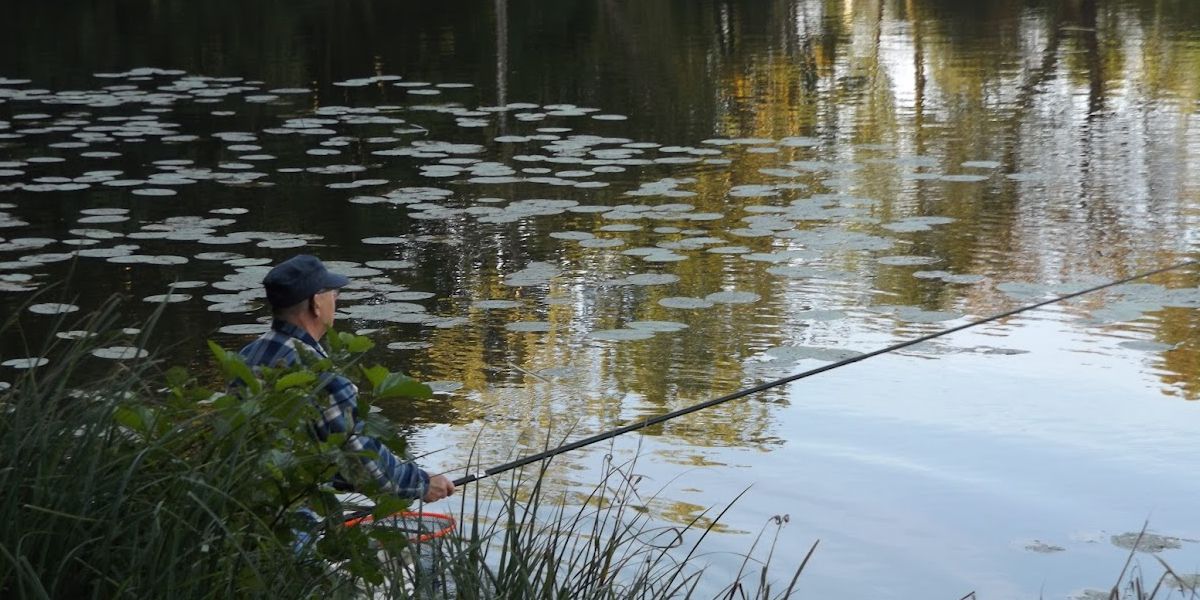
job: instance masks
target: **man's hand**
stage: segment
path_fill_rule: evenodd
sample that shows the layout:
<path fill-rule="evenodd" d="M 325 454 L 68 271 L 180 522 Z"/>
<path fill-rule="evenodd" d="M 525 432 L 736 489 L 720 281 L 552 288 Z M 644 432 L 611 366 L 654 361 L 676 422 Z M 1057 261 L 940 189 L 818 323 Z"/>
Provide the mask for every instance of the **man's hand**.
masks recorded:
<path fill-rule="evenodd" d="M 442 475 L 435 475 L 430 478 L 427 492 L 422 499 L 425 503 L 432 503 L 452 495 L 455 490 L 455 486 L 449 479 Z"/>

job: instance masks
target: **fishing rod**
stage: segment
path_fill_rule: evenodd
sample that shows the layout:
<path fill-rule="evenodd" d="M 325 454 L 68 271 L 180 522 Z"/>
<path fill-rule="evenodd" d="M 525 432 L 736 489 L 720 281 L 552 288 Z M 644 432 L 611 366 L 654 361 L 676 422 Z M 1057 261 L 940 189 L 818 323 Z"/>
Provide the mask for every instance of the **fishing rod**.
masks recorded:
<path fill-rule="evenodd" d="M 1198 259 L 1184 262 L 1131 276 L 1067 294 L 922 336 L 796 374 L 791 375 L 748 388 L 726 395 L 620 427 L 489 468 L 481 472 L 471 473 L 452 482 L 456 487 L 477 481 L 570 451 L 670 420 L 740 398 L 874 357 L 967 329 L 1090 293 L 1170 271 L 1198 264 Z"/>

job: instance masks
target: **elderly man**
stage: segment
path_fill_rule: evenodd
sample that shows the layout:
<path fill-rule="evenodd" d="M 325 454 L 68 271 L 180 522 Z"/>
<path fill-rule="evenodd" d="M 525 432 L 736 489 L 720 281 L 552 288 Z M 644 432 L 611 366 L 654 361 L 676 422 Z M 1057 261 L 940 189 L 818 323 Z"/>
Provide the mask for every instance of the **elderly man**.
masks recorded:
<path fill-rule="evenodd" d="M 329 272 L 318 258 L 307 255 L 298 255 L 273 267 L 263 280 L 268 301 L 273 309 L 273 322 L 270 331 L 241 349 L 240 354 L 250 366 L 291 366 L 298 362 L 297 343 L 318 356 L 326 356 L 326 351 L 318 342 L 333 324 L 338 290 L 350 282 L 347 277 Z M 411 462 L 401 460 L 379 441 L 362 433 L 363 425 L 357 414 L 357 386 L 341 375 L 333 377 L 325 384 L 321 420 L 313 425 L 322 439 L 330 433 L 351 432 L 346 442 L 352 451 L 372 451 L 376 456 L 362 459 L 365 469 L 385 491 L 401 497 L 433 502 L 454 494 L 453 482 L 441 475 L 431 476 Z"/>

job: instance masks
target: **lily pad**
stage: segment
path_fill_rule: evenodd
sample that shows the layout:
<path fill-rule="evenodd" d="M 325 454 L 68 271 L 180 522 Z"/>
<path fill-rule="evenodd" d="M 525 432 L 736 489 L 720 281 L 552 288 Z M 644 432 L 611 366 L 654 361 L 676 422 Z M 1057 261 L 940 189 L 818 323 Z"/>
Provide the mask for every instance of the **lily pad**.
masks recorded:
<path fill-rule="evenodd" d="M 599 228 L 600 231 L 611 232 L 627 232 L 640 231 L 642 227 L 634 224 L 620 223 L 603 226 Z"/>
<path fill-rule="evenodd" d="M 688 257 L 684 255 L 676 254 L 669 251 L 662 251 L 648 254 L 642 257 L 643 261 L 656 263 L 669 262 L 676 262 L 686 260 Z"/>
<path fill-rule="evenodd" d="M 153 295 L 143 298 L 144 301 L 150 303 L 174 303 L 183 302 L 191 299 L 193 296 L 186 294 L 180 294 L 168 293 L 170 294 Z"/>
<path fill-rule="evenodd" d="M 580 231 L 564 231 L 562 232 L 553 232 L 548 235 L 553 238 L 557 239 L 572 240 L 578 241 L 591 239 L 595 237 L 594 234 Z"/>
<path fill-rule="evenodd" d="M 504 285 L 515 287 L 537 286 L 548 284 L 551 279 L 557 275 L 559 271 L 557 267 L 548 263 L 538 262 L 532 262 L 524 269 L 508 276 L 503 281 Z"/>
<path fill-rule="evenodd" d="M 146 350 L 130 346 L 109 346 L 111 347 L 100 348 L 92 351 L 92 355 L 101 358 L 113 360 L 122 360 L 144 358 L 150 355 Z"/>
<path fill-rule="evenodd" d="M 969 168 L 973 168 L 994 169 L 1002 166 L 1000 162 L 989 160 L 975 160 L 971 161 L 966 161 L 960 164 L 962 167 Z"/>
<path fill-rule="evenodd" d="M 883 228 L 897 232 L 911 232 L 928 231 L 934 226 L 953 222 L 954 218 L 944 217 L 930 216 L 928 217 L 913 217 L 882 225 Z"/>
<path fill-rule="evenodd" d="M 85 330 L 69 330 L 57 332 L 54 335 L 60 339 L 69 340 L 75 340 L 93 337 L 97 337 L 97 333 Z"/>
<path fill-rule="evenodd" d="M 429 318 L 425 313 L 425 307 L 420 305 L 406 302 L 390 302 L 381 304 L 362 304 L 343 307 L 339 311 L 351 318 L 372 321 L 387 321 L 403 323 L 420 323 Z"/>
<path fill-rule="evenodd" d="M 829 362 L 839 361 L 861 355 L 863 353 L 847 349 L 810 346 L 782 346 L 767 350 L 765 354 L 773 359 L 793 362 L 805 359 L 811 359 Z"/>
<path fill-rule="evenodd" d="M 985 280 L 985 276 L 972 274 L 955 274 L 945 271 L 935 270 L 937 271 L 917 271 L 913 273 L 913 276 L 920 279 L 939 279 L 948 283 L 961 284 L 972 284 L 979 283 Z"/>
<path fill-rule="evenodd" d="M 464 317 L 430 317 L 423 323 L 440 329 L 446 329 L 464 325 L 470 321 Z"/>
<path fill-rule="evenodd" d="M 255 245 L 264 248 L 281 249 L 301 247 L 307 245 L 307 241 L 299 238 L 286 238 L 282 239 L 274 239 L 261 241 Z"/>
<path fill-rule="evenodd" d="M 177 191 L 167 188 L 140 188 L 132 190 L 131 194 L 145 196 L 154 196 L 158 197 L 167 196 L 173 196 L 177 194 Z"/>
<path fill-rule="evenodd" d="M 1127 340 L 1117 344 L 1121 347 L 1133 350 L 1151 352 L 1160 352 L 1175 349 L 1176 345 L 1167 344 L 1150 340 Z"/>
<path fill-rule="evenodd" d="M 368 237 L 361 240 L 362 243 L 372 245 L 400 245 L 411 241 L 408 238 L 388 236 L 380 236 L 378 237 Z"/>
<path fill-rule="evenodd" d="M 430 292 L 416 291 L 402 291 L 389 293 L 385 296 L 388 300 L 399 301 L 414 301 L 428 299 L 433 297 L 436 295 Z"/>
<path fill-rule="evenodd" d="M 448 394 L 463 388 L 464 386 L 463 382 L 458 381 L 440 380 L 435 381 L 428 381 L 424 383 L 430 388 L 433 393 L 437 393 Z"/>
<path fill-rule="evenodd" d="M 1043 297 L 1048 294 L 1051 290 L 1050 286 L 1024 282 L 1005 282 L 996 285 L 997 290 L 1013 298 L 1022 300 L 1031 299 L 1037 299 Z"/>
<path fill-rule="evenodd" d="M 224 261 L 244 258 L 240 254 L 228 252 L 203 252 L 194 255 L 195 258 L 201 260 Z"/>
<path fill-rule="evenodd" d="M 517 308 L 523 305 L 519 302 L 510 300 L 483 300 L 479 301 L 473 302 L 471 306 L 478 309 L 484 310 Z"/>
<path fill-rule="evenodd" d="M 107 258 L 108 262 L 124 264 L 175 265 L 187 264 L 188 259 L 184 257 L 172 255 L 124 255 Z"/>
<path fill-rule="evenodd" d="M 1157 553 L 1167 549 L 1178 549 L 1182 547 L 1180 538 L 1169 536 L 1165 536 L 1147 532 L 1141 533 L 1135 531 L 1111 536 L 1110 542 L 1119 548 L 1150 553 Z"/>
<path fill-rule="evenodd" d="M 669 321 L 632 321 L 625 324 L 629 328 L 654 332 L 675 332 L 688 328 L 687 324 Z"/>
<path fill-rule="evenodd" d="M 216 312 L 231 314 L 249 313 L 258 310 L 262 305 L 261 303 L 245 301 L 247 302 L 231 302 L 215 303 L 208 306 L 207 311 Z"/>
<path fill-rule="evenodd" d="M 1166 581 L 1185 595 L 1192 594 L 1200 590 L 1200 573 L 1182 574 L 1176 573 L 1166 575 Z"/>
<path fill-rule="evenodd" d="M 1047 554 L 1066 551 L 1064 550 L 1066 549 L 1060 546 L 1046 543 L 1039 540 L 1034 540 L 1023 547 L 1028 551 L 1043 554 Z"/>
<path fill-rule="evenodd" d="M 735 228 L 729 230 L 728 233 L 739 237 L 767 237 L 773 235 L 773 230 L 769 229 L 745 228 Z"/>
<path fill-rule="evenodd" d="M 624 241 L 620 239 L 610 238 L 593 238 L 583 240 L 578 244 L 582 247 L 591 248 L 613 248 L 625 245 Z"/>
<path fill-rule="evenodd" d="M 755 293 L 742 291 L 724 291 L 709 294 L 704 298 L 710 302 L 726 304 L 740 304 L 753 303 L 759 301 L 761 296 Z"/>
<path fill-rule="evenodd" d="M 247 323 L 243 324 L 234 324 L 224 326 L 218 329 L 219 333 L 234 335 L 260 335 L 270 330 L 270 325 L 263 323 Z"/>
<path fill-rule="evenodd" d="M 57 303 L 40 303 L 29 306 L 28 310 L 36 314 L 51 315 L 69 313 L 79 311 L 80 307 L 71 304 Z"/>
<path fill-rule="evenodd" d="M 712 300 L 690 297 L 667 297 L 659 300 L 658 304 L 667 308 L 688 309 L 700 309 L 711 308 L 714 304 Z"/>
<path fill-rule="evenodd" d="M 825 278 L 830 272 L 817 267 L 798 265 L 778 265 L 766 269 L 766 272 L 777 276 L 795 278 Z"/>
<path fill-rule="evenodd" d="M 30 369 L 43 366 L 49 363 L 49 359 L 42 357 L 27 357 L 21 358 L 10 359 L 0 363 L 1 366 L 17 369 Z"/>
<path fill-rule="evenodd" d="M 203 281 L 193 280 L 187 280 L 183 281 L 176 281 L 168 286 L 174 290 L 183 289 L 192 289 L 205 287 L 209 284 Z"/>
<path fill-rule="evenodd" d="M 961 318 L 962 314 L 946 311 L 934 311 L 924 310 L 914 307 L 905 306 L 899 307 L 896 311 L 896 317 L 903 321 L 918 323 L 933 323 L 951 320 Z"/>
<path fill-rule="evenodd" d="M 713 247 L 706 249 L 706 252 L 714 254 L 725 254 L 729 255 L 746 254 L 751 252 L 751 250 L 744 246 L 722 246 L 720 247 Z"/>
<path fill-rule="evenodd" d="M 376 261 L 369 261 L 365 263 L 366 266 L 372 268 L 385 270 L 394 269 L 406 269 L 414 267 L 415 263 L 404 260 L 378 260 Z"/>
<path fill-rule="evenodd" d="M 671 274 L 649 273 L 642 273 L 628 276 L 625 280 L 630 284 L 643 286 L 671 284 L 679 281 L 681 279 L 676 275 Z"/>
<path fill-rule="evenodd" d="M 914 266 L 935 263 L 941 260 L 937 258 L 924 256 L 900 255 L 888 256 L 878 258 L 877 263 L 892 266 Z"/>

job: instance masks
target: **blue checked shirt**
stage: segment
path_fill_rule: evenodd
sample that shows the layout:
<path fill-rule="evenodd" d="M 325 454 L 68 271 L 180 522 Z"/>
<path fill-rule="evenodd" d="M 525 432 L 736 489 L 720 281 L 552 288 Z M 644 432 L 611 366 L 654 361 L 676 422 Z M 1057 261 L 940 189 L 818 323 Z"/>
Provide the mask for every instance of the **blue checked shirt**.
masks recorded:
<path fill-rule="evenodd" d="M 322 440 L 332 433 L 352 432 L 345 441 L 349 449 L 355 452 L 367 451 L 376 455 L 362 458 L 362 462 L 367 471 L 385 491 L 406 498 L 421 498 L 428 489 L 429 475 L 412 462 L 402 461 L 379 441 L 362 433 L 363 424 L 357 417 L 357 387 L 348 379 L 340 375 L 328 374 L 324 379 L 321 420 L 313 425 Z M 308 350 L 322 357 L 328 356 L 324 348 L 301 327 L 283 320 L 274 320 L 270 330 L 243 348 L 239 353 L 249 366 L 283 367 L 298 364 L 299 356 L 295 346 L 298 342 L 306 345 Z"/>

